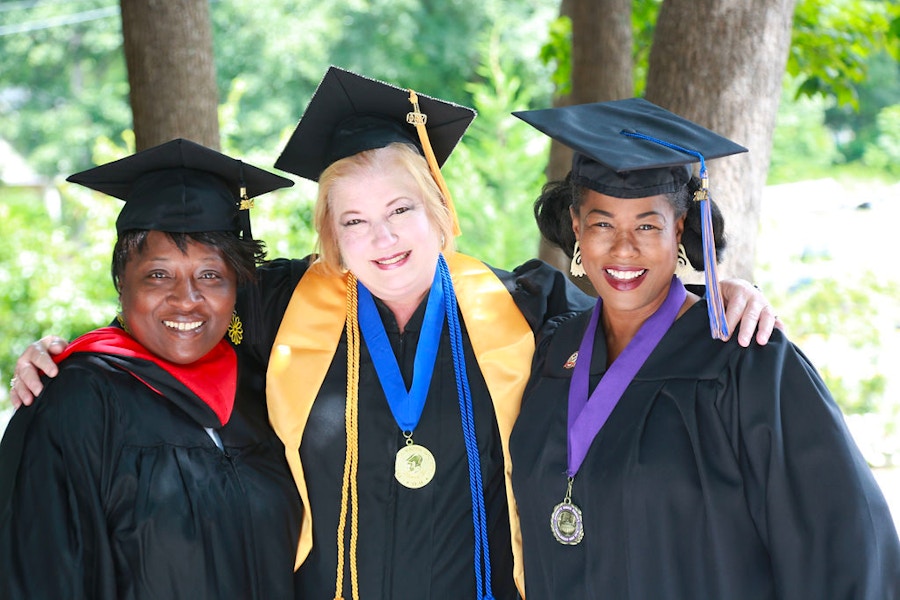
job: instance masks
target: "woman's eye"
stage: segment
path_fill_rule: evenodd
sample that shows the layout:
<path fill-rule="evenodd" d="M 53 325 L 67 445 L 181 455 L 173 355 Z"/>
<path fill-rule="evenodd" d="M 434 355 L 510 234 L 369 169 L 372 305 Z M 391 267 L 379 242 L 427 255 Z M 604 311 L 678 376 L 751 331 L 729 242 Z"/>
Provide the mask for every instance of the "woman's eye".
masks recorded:
<path fill-rule="evenodd" d="M 405 206 L 401 206 L 395 209 L 393 214 L 402 214 L 411 210 L 411 207 Z"/>
<path fill-rule="evenodd" d="M 363 222 L 361 219 L 350 219 L 346 221 L 343 223 L 344 227 L 348 227 L 360 224 Z"/>
<path fill-rule="evenodd" d="M 161 279 L 166 277 L 165 273 L 160 271 L 154 271 L 148 274 L 148 278 L 155 279 Z"/>
<path fill-rule="evenodd" d="M 218 273 L 214 272 L 206 272 L 201 274 L 199 278 L 202 279 L 217 279 L 221 276 Z"/>

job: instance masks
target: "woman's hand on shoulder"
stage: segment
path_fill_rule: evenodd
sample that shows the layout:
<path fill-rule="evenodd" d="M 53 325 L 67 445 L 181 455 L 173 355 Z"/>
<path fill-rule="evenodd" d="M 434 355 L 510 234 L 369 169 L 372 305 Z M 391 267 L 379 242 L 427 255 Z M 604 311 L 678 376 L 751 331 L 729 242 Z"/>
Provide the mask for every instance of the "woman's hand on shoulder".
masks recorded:
<path fill-rule="evenodd" d="M 762 292 L 747 281 L 742 279 L 728 279 L 720 281 L 720 286 L 725 306 L 726 320 L 731 336 L 739 327 L 738 342 L 743 347 L 749 346 L 755 335 L 756 342 L 761 345 L 765 345 L 768 341 L 774 328 L 784 331 L 784 325 Z"/>
<path fill-rule="evenodd" d="M 58 336 L 50 335 L 30 344 L 17 360 L 10 386 L 9 398 L 14 408 L 24 405 L 30 405 L 43 389 L 43 384 L 41 380 L 41 373 L 54 378 L 58 373 L 58 368 L 51 356 L 61 354 L 68 344 L 66 340 Z"/>

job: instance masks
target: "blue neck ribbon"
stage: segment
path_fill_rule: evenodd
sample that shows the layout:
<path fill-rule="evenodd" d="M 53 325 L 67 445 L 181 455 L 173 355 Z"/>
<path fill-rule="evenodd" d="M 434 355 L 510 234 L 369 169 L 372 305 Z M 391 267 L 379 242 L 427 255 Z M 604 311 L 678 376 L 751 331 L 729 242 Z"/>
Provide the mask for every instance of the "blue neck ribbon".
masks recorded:
<path fill-rule="evenodd" d="M 440 272 L 436 270 L 428 298 L 422 330 L 415 354 L 412 386 L 407 390 L 372 294 L 358 281 L 358 305 L 360 330 L 367 346 L 380 382 L 395 420 L 403 433 L 412 433 L 420 420 L 432 378 L 445 315 L 443 290 Z"/>
<path fill-rule="evenodd" d="M 448 322 L 455 376 L 468 462 L 474 531 L 474 568 L 476 583 L 476 597 L 480 600 L 492 600 L 490 554 L 487 533 L 487 520 L 480 460 L 475 429 L 472 397 L 468 380 L 461 326 L 458 315 L 458 307 L 447 263 L 441 254 L 428 298 L 423 326 L 414 360 L 413 383 L 408 393 L 371 293 L 358 282 L 359 318 L 360 328 L 393 415 L 402 431 L 412 433 L 420 419 L 432 377 L 445 315 Z"/>

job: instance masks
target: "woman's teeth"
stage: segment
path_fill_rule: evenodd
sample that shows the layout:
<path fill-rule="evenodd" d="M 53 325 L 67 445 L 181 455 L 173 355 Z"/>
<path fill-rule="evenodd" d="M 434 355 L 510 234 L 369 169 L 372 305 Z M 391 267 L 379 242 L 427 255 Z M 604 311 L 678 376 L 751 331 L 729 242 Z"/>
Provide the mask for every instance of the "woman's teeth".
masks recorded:
<path fill-rule="evenodd" d="M 200 327 L 203 323 L 202 321 L 188 323 L 184 322 L 164 321 L 164 325 L 169 328 L 175 329 L 179 331 L 191 331 L 196 329 Z"/>
<path fill-rule="evenodd" d="M 606 269 L 606 272 L 612 277 L 616 279 L 625 280 L 632 280 L 644 274 L 647 271 L 644 269 L 637 271 L 621 271 L 610 269 Z"/>
<path fill-rule="evenodd" d="M 396 256 L 386 259 L 375 261 L 381 265 L 390 265 L 395 264 L 406 258 L 410 254 L 407 252 Z"/>

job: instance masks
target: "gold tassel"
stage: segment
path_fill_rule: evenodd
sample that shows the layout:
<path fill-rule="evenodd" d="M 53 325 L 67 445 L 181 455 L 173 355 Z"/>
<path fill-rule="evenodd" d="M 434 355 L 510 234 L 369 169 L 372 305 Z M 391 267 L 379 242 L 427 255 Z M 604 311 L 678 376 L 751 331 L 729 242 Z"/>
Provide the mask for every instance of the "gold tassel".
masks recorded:
<path fill-rule="evenodd" d="M 428 165 L 451 214 L 453 222 L 453 236 L 461 235 L 458 217 L 449 190 L 443 177 L 430 143 L 426 127 L 427 115 L 420 112 L 416 93 L 411 88 L 409 100 L 413 107 L 413 112 L 407 113 L 407 123 L 415 125 Z"/>
<path fill-rule="evenodd" d="M 344 550 L 345 530 L 348 517 L 350 521 L 350 540 L 349 557 L 352 600 L 359 600 L 357 561 L 358 519 L 358 397 L 360 350 L 360 332 L 358 322 L 358 304 L 356 278 L 352 273 L 348 273 L 347 292 L 346 328 L 348 349 L 347 358 L 347 380 L 345 413 L 346 449 L 342 488 L 341 507 L 337 535 L 337 559 L 335 600 L 343 600 Z"/>

